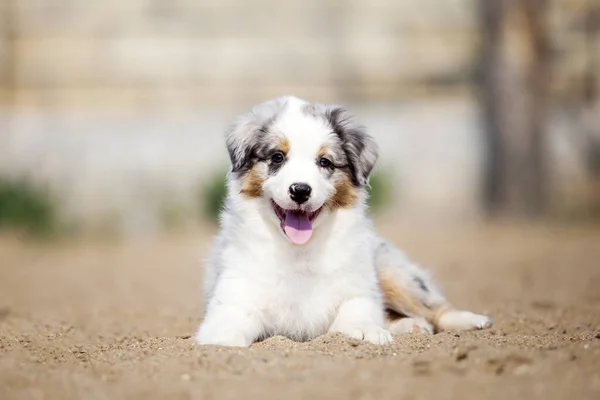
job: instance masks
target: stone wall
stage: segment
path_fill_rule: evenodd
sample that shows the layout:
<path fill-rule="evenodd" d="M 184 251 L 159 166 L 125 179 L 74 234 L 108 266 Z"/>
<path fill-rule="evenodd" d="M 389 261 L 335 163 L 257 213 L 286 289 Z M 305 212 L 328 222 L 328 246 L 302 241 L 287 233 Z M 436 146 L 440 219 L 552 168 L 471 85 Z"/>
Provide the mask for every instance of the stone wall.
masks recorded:
<path fill-rule="evenodd" d="M 477 37 L 476 0 L 126 0 L 2 0 L 0 7 L 0 101 L 26 105 L 75 107 L 83 106 L 159 108 L 212 103 L 251 102 L 283 93 L 327 99 L 392 100 L 438 89 L 456 88 L 468 81 L 476 55 Z M 581 25 L 581 6 L 577 0 L 552 0 L 550 16 L 555 47 L 567 55 L 556 62 L 562 84 L 573 82 L 572 76 L 581 73 L 581 46 L 576 27 Z"/>
<path fill-rule="evenodd" d="M 3 16 L 12 28 L 6 26 L 0 43 L 0 70 L 15 69 L 10 83 L 5 72 L 3 86 L 17 87 L 15 99 L 18 104 L 64 106 L 90 105 L 157 107 L 259 98 L 288 92 L 325 98 L 392 99 L 397 97 L 400 89 L 434 79 L 442 81 L 464 78 L 472 63 L 474 44 L 474 0 L 346 0 L 309 0 L 303 1 L 249 0 L 3 0 Z"/>

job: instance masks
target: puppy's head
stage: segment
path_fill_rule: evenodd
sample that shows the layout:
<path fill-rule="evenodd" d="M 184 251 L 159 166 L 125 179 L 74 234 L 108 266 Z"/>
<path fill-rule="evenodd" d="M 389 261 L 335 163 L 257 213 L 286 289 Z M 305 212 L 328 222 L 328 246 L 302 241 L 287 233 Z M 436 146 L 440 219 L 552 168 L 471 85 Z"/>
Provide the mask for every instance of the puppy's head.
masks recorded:
<path fill-rule="evenodd" d="M 310 239 L 313 229 L 324 215 L 337 209 L 355 206 L 360 200 L 378 156 L 377 146 L 372 138 L 366 134 L 363 128 L 355 123 L 351 115 L 342 107 L 308 103 L 293 97 L 284 97 L 260 104 L 249 113 L 240 117 L 228 132 L 226 140 L 231 162 L 231 178 L 235 180 L 241 195 L 247 199 L 256 199 L 268 206 L 268 218 L 280 227 L 283 234 L 294 244 L 303 245 Z"/>

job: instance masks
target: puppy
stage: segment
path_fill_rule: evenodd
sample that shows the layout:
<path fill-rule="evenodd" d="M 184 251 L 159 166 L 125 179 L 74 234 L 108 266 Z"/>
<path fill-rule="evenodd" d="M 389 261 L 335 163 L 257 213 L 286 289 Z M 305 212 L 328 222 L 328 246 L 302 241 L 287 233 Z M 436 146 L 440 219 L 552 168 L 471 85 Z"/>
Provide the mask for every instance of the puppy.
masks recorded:
<path fill-rule="evenodd" d="M 274 335 L 282 335 L 297 341 L 306 341 L 328 332 L 337 332 L 379 345 L 391 343 L 393 334 L 490 328 L 492 322 L 488 317 L 452 308 L 435 286 L 427 273 L 408 259 L 401 251 L 375 234 L 367 213 L 366 199 L 369 176 L 378 158 L 378 149 L 375 142 L 344 108 L 322 104 L 312 104 L 294 97 L 282 97 L 258 105 L 247 114 L 240 116 L 226 134 L 226 145 L 232 162 L 227 181 L 228 195 L 220 220 L 220 231 L 206 269 L 205 283 L 206 307 L 204 319 L 195 337 L 196 343 L 229 346 L 245 346 Z"/>

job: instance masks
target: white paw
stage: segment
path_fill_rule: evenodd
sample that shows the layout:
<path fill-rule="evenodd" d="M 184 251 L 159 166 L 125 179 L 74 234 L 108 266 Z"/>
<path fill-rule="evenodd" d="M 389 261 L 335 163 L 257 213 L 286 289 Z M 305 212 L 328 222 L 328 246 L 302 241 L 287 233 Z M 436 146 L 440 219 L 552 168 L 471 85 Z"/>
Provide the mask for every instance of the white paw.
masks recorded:
<path fill-rule="evenodd" d="M 373 327 L 359 328 L 353 329 L 346 331 L 339 331 L 355 339 L 367 341 L 377 345 L 385 345 L 393 342 L 393 338 L 390 332 L 387 330 L 377 326 L 371 326 Z"/>
<path fill-rule="evenodd" d="M 238 332 L 230 331 L 228 329 L 216 330 L 205 329 L 201 326 L 195 337 L 195 342 L 199 345 L 213 345 L 233 347 L 247 347 L 251 345 L 252 341 L 249 342 L 242 333 Z"/>
<path fill-rule="evenodd" d="M 493 327 L 494 325 L 492 320 L 488 317 L 483 315 L 479 315 L 475 314 L 476 316 L 474 323 L 473 321 L 473 326 L 477 329 L 488 329 Z"/>
<path fill-rule="evenodd" d="M 426 334 L 433 334 L 433 329 L 432 325 L 428 323 L 425 319 L 421 318 L 402 318 L 397 320 L 390 323 L 389 328 L 390 331 L 395 334 L 421 333 Z"/>
<path fill-rule="evenodd" d="M 460 311 L 452 310 L 443 314 L 438 321 L 438 327 L 442 330 L 476 330 L 485 329 L 493 327 L 493 322 L 489 317 L 477 314 L 467 311 Z"/>

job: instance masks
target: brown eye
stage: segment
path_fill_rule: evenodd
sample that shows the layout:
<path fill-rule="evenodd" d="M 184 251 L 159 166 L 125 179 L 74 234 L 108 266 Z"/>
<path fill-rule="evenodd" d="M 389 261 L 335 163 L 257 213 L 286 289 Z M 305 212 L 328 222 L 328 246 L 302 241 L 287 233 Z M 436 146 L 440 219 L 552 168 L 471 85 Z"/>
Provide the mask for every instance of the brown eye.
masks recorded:
<path fill-rule="evenodd" d="M 271 162 L 275 164 L 281 164 L 285 159 L 285 157 L 283 153 L 281 152 L 275 152 L 271 157 Z"/>
<path fill-rule="evenodd" d="M 323 157 L 324 158 L 320 158 L 319 163 L 320 166 L 324 168 L 329 168 L 332 166 L 332 162 L 328 159 Z"/>

